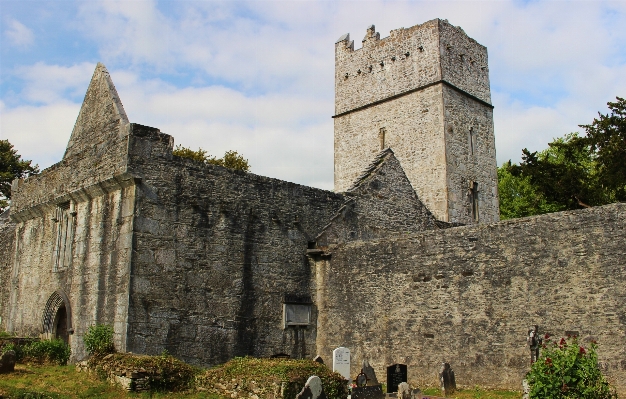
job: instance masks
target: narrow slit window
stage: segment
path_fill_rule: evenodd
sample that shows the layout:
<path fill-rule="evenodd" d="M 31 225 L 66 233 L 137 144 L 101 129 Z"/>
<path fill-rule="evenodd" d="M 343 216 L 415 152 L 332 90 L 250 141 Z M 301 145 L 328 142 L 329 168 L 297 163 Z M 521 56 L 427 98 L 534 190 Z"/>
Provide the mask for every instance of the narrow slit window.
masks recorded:
<path fill-rule="evenodd" d="M 478 187 L 478 183 L 476 182 L 471 182 L 470 185 L 470 198 L 472 217 L 475 222 L 479 222 L 479 208 Z"/>
<path fill-rule="evenodd" d="M 379 135 L 380 149 L 381 151 L 385 149 L 385 142 L 386 130 L 384 127 L 379 129 Z"/>
<path fill-rule="evenodd" d="M 474 154 L 476 147 L 476 134 L 473 128 L 470 128 L 469 132 L 469 136 L 468 138 L 470 150 L 470 155 L 474 155 Z"/>

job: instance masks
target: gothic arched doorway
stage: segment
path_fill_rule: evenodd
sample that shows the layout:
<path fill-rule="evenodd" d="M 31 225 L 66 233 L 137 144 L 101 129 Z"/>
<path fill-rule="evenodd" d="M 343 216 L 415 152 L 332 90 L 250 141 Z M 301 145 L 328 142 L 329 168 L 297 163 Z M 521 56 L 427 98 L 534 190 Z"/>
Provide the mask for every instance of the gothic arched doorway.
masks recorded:
<path fill-rule="evenodd" d="M 71 310 L 68 298 L 62 290 L 56 290 L 50 297 L 47 302 L 43 317 L 43 332 L 44 338 L 50 339 L 59 338 L 69 344 L 69 335 L 73 333 L 71 321 Z"/>

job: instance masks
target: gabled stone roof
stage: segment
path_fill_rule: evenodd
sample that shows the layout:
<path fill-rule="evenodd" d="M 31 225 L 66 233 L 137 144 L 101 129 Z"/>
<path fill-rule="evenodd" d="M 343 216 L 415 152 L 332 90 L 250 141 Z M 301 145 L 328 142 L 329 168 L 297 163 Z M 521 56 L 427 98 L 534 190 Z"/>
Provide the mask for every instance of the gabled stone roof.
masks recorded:
<path fill-rule="evenodd" d="M 372 162 L 356 180 L 355 180 L 350 188 L 346 191 L 349 192 L 356 190 L 361 184 L 364 181 L 376 170 L 377 170 L 386 158 L 394 154 L 391 148 L 386 148 L 377 154 Z"/>

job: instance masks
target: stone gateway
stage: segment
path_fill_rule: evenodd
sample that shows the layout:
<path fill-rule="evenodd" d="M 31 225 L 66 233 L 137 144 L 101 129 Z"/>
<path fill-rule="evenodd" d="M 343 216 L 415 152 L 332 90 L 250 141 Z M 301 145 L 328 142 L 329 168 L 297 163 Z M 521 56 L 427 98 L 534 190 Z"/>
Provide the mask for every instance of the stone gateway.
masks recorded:
<path fill-rule="evenodd" d="M 165 350 L 184 361 L 205 366 L 222 363 L 236 356 L 330 358 L 337 347 L 348 347 L 353 359 L 369 359 L 380 376 L 390 364 L 406 364 L 409 384 L 437 386 L 440 363 L 453 363 L 459 385 L 518 389 L 528 368 L 527 326 L 541 325 L 541 332 L 560 337 L 576 330 L 583 342 L 598 340 L 600 366 L 621 394 L 626 394 L 626 203 L 499 222 L 495 145 L 486 48 L 444 20 L 436 19 L 380 38 L 373 25 L 367 29 L 362 48 L 356 51 L 348 34 L 335 43 L 335 192 L 327 191 L 173 156 L 174 138 L 158 129 L 130 123 L 106 67 L 98 63 L 62 160 L 36 176 L 12 182 L 12 207 L 0 216 L 0 327 L 19 335 L 63 338 L 70 344 L 74 362 L 86 357 L 82 340 L 87 328 L 95 323 L 113 325 L 117 350 L 156 355 Z M 348 375 L 353 378 L 360 372 L 360 364 L 352 361 Z"/>

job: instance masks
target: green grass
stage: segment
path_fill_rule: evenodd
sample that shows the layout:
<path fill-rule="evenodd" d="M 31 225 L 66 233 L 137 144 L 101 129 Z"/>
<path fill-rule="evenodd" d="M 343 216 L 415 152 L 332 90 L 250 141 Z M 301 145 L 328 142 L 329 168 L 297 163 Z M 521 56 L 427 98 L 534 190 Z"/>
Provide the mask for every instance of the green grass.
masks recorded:
<path fill-rule="evenodd" d="M 475 388 L 458 390 L 453 394 L 448 397 L 452 399 L 520 399 L 522 396 L 521 392 L 516 391 L 498 390 L 486 390 L 476 387 Z M 437 388 L 429 388 L 424 390 L 425 395 L 441 396 L 441 390 Z"/>
<path fill-rule="evenodd" d="M 216 395 L 211 395 L 204 392 L 192 391 L 184 393 L 176 393 L 158 392 L 137 394 L 133 393 L 128 393 L 123 389 L 112 386 L 107 382 L 99 379 L 93 374 L 77 372 L 74 366 L 49 366 L 27 365 L 17 364 L 15 373 L 5 374 L 0 374 L 0 394 L 8 398 L 19 399 L 67 399 L 84 398 L 107 399 L 144 398 L 205 399 L 227 399 Z M 497 390 L 484 390 L 479 388 L 459 390 L 449 398 L 462 399 L 518 399 L 522 397 L 521 392 Z M 426 395 L 441 396 L 440 389 L 424 389 Z M 272 370 L 279 374 L 285 371 L 277 364 L 276 369 Z M 224 372 L 226 374 L 235 373 L 236 366 Z"/>
<path fill-rule="evenodd" d="M 74 366 L 42 366 L 17 364 L 15 373 L 0 374 L 0 395 L 14 399 L 65 399 L 85 398 L 106 399 L 139 398 L 210 399 L 224 399 L 219 396 L 211 395 L 201 392 L 179 393 L 144 393 L 140 394 L 128 393 L 123 389 L 112 386 L 107 382 L 99 379 L 93 374 L 77 372 Z"/>

